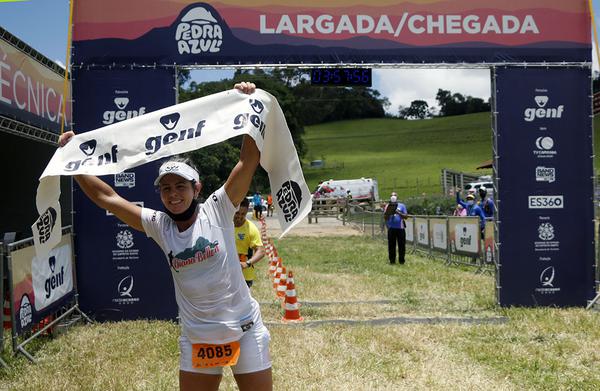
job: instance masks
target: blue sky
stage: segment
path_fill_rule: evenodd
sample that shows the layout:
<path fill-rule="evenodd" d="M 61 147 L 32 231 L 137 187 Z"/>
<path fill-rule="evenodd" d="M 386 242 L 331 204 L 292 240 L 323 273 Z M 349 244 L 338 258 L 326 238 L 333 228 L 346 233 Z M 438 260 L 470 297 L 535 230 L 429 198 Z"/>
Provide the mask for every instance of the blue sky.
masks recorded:
<path fill-rule="evenodd" d="M 438 87 L 468 95 L 486 98 L 490 96 L 489 74 L 487 70 L 406 69 L 402 70 L 394 69 L 375 69 L 374 74 L 374 82 L 373 87 L 389 98 L 392 104 L 389 111 L 396 114 L 398 105 L 409 105 L 412 100 L 419 99 L 424 99 L 431 105 L 435 104 L 435 97 Z M 52 60 L 65 63 L 69 6 L 68 0 L 25 0 L 17 2 L 6 2 L 0 0 L 0 26 L 7 30 Z M 196 81 L 217 80 L 231 75 L 232 71 L 212 71 L 194 71 L 193 76 Z M 593 0 L 595 15 L 600 14 L 600 0 Z"/>

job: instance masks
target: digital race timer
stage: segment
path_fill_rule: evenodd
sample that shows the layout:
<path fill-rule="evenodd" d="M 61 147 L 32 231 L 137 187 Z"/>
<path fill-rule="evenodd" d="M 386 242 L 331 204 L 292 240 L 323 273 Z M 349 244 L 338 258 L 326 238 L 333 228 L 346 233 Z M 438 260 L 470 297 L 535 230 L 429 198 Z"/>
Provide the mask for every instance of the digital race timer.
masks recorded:
<path fill-rule="evenodd" d="M 357 86 L 372 87 L 372 70 L 369 68 L 313 68 L 311 71 L 311 85 L 330 86 Z"/>

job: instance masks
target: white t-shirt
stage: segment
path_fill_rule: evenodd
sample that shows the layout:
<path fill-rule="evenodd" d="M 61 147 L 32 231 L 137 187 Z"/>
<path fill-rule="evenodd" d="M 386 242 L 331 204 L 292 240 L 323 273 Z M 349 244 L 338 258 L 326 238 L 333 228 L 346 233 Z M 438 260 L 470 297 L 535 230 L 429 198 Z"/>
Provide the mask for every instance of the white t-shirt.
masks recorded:
<path fill-rule="evenodd" d="M 193 225 L 183 232 L 179 232 L 175 223 L 166 213 L 146 208 L 142 208 L 142 223 L 146 234 L 157 242 L 167 257 L 173 278 L 183 336 L 187 336 L 192 343 L 202 343 L 221 344 L 241 339 L 243 332 L 252 322 L 256 323 L 260 315 L 258 303 L 252 298 L 242 275 L 235 243 L 233 217 L 236 209 L 222 187 L 208 197 L 206 202 L 198 206 L 198 216 Z"/>

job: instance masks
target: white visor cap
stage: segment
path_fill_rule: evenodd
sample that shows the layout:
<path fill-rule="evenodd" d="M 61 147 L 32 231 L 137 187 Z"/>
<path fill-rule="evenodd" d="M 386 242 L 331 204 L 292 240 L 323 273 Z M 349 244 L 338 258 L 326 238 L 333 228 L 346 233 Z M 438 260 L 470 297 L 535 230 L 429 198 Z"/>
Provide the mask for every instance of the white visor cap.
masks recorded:
<path fill-rule="evenodd" d="M 159 185 L 159 181 L 167 174 L 174 174 L 191 181 L 199 182 L 199 175 L 197 171 L 190 166 L 182 162 L 167 162 L 162 164 L 159 170 L 159 174 L 154 183 L 155 187 Z"/>

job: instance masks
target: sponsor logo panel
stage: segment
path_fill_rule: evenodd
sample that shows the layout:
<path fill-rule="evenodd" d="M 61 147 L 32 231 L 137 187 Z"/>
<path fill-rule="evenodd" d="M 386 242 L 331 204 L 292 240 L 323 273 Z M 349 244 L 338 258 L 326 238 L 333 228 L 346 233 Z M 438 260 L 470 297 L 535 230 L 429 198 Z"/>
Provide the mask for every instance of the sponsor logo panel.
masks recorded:
<path fill-rule="evenodd" d="M 564 209 L 564 195 L 532 195 L 528 197 L 528 209 Z"/>

